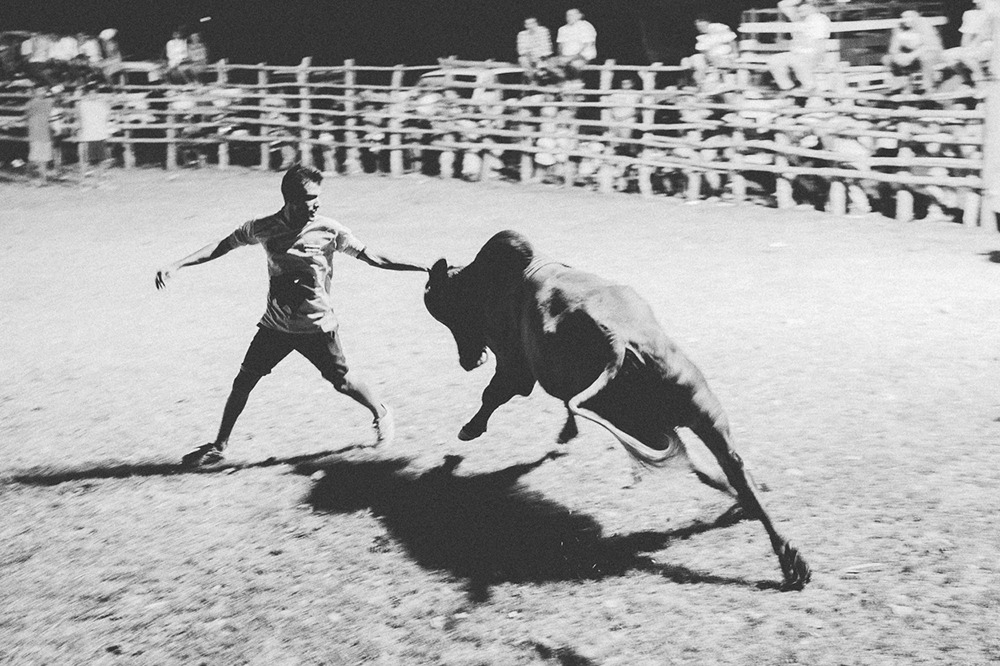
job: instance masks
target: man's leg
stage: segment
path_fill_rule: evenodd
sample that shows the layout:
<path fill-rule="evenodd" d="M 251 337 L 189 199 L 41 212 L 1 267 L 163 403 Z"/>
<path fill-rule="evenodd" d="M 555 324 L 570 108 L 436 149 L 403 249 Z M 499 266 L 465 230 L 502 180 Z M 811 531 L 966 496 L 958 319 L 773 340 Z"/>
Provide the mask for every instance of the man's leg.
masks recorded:
<path fill-rule="evenodd" d="M 791 78 L 792 58 L 790 53 L 784 52 L 772 55 L 768 61 L 768 68 L 777 86 L 782 90 L 790 90 L 795 87 Z"/>
<path fill-rule="evenodd" d="M 226 447 L 235 424 L 246 405 L 250 394 L 261 378 L 270 373 L 274 366 L 289 354 L 295 346 L 289 335 L 260 326 L 249 346 L 239 372 L 235 379 L 224 409 L 218 433 L 215 441 L 199 446 L 182 458 L 182 464 L 189 466 L 196 466 L 220 462 L 223 458 L 222 452 Z"/>
<path fill-rule="evenodd" d="M 377 439 L 376 444 L 390 443 L 394 435 L 394 426 L 391 412 L 374 391 L 366 383 L 349 372 L 345 356 L 340 343 L 339 333 L 335 331 L 316 335 L 301 336 L 301 342 L 296 346 L 296 350 L 309 360 L 333 386 L 339 392 L 353 399 L 371 412 Z"/>

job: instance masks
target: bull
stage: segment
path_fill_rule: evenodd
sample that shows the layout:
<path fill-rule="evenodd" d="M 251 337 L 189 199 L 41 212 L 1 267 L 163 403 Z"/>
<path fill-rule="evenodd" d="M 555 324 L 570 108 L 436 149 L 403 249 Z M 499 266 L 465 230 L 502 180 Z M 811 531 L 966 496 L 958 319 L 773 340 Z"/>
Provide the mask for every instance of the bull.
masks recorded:
<path fill-rule="evenodd" d="M 567 406 L 567 420 L 557 439 L 564 444 L 578 434 L 576 418 L 589 420 L 607 429 L 640 464 L 657 467 L 679 458 L 687 461 L 700 481 L 737 499 L 732 511 L 762 522 L 784 574 L 784 589 L 801 589 L 812 576 L 804 557 L 777 530 L 758 497 L 758 490 L 733 445 L 726 413 L 701 372 L 667 336 L 648 305 L 634 290 L 537 254 L 528 239 L 514 231 L 502 231 L 493 236 L 481 249 L 471 264 L 453 268 L 442 258 L 432 266 L 423 296 L 428 313 L 449 328 L 458 346 L 460 365 L 469 372 L 483 363 L 491 349 L 496 359 L 496 372 L 482 394 L 482 406 L 459 431 L 461 441 L 482 436 L 494 411 L 517 395 L 529 396 L 536 383 Z M 720 466 L 722 474 L 689 455 L 676 429 L 686 427 L 704 443 Z"/>

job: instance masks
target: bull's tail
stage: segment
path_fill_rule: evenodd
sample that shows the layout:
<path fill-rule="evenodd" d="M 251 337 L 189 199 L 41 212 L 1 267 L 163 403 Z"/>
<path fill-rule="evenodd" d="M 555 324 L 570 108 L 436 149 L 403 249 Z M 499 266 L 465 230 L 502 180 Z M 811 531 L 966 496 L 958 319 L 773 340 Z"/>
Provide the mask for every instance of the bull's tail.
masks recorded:
<path fill-rule="evenodd" d="M 677 457 L 685 454 L 684 446 L 676 432 L 671 431 L 663 434 L 670 441 L 665 449 L 654 449 L 625 432 L 603 417 L 591 410 L 581 407 L 581 404 L 594 397 L 607 386 L 616 373 L 617 363 L 613 362 L 607 366 L 601 374 L 591 385 L 565 403 L 570 413 L 593 422 L 608 430 L 634 459 L 645 466 L 662 467 Z"/>

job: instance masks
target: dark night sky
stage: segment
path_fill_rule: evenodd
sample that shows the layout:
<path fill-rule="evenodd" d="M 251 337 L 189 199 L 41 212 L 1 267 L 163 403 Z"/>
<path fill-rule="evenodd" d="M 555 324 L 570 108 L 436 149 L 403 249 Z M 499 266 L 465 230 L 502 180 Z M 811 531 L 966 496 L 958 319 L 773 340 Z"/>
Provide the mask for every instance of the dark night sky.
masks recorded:
<path fill-rule="evenodd" d="M 579 6 L 597 28 L 600 59 L 611 57 L 623 63 L 640 64 L 655 58 L 672 65 L 694 49 L 693 16 L 706 11 L 735 27 L 742 8 L 775 6 L 776 0 L 195 0 L 0 0 L 0 29 L 16 29 L 96 32 L 107 27 L 117 27 L 123 52 L 137 59 L 157 56 L 174 27 L 180 24 L 203 31 L 215 57 L 226 57 L 235 62 L 297 63 L 304 56 L 313 55 L 315 64 L 335 64 L 353 56 L 360 64 L 431 64 L 439 57 L 453 54 L 464 58 L 514 60 L 514 40 L 525 15 L 534 15 L 555 34 L 568 7 Z M 945 33 L 946 42 L 953 43 L 960 14 L 972 6 L 972 0 L 944 0 L 953 24 Z"/>

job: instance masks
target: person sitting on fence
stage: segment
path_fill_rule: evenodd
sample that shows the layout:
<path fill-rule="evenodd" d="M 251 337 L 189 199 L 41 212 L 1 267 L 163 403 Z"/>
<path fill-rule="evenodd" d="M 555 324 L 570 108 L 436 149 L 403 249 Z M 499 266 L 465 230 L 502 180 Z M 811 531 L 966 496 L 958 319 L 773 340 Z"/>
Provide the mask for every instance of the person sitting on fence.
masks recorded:
<path fill-rule="evenodd" d="M 187 62 L 189 58 L 188 47 L 188 43 L 180 29 L 175 29 L 171 39 L 165 44 L 165 53 L 167 68 L 167 79 L 173 83 L 185 83 L 189 81 L 186 69 Z"/>
<path fill-rule="evenodd" d="M 526 79 L 530 82 L 535 80 L 539 70 L 545 68 L 548 60 L 553 54 L 551 35 L 549 29 L 539 24 L 536 17 L 527 17 L 524 21 L 524 29 L 517 34 L 517 42 L 518 62 L 524 70 Z"/>
<path fill-rule="evenodd" d="M 940 37 L 935 27 L 915 10 L 907 10 L 901 14 L 898 25 L 892 31 L 888 52 L 882 61 L 897 80 L 895 86 L 896 90 L 902 92 L 916 92 L 913 76 L 920 72 L 924 91 L 933 91 L 936 86 L 936 66 L 943 60 L 943 49 Z"/>
<path fill-rule="evenodd" d="M 98 36 L 101 49 L 102 58 L 100 67 L 104 78 L 107 82 L 112 82 L 114 77 L 122 68 L 122 55 L 116 38 L 117 34 L 117 30 L 113 28 L 108 28 L 101 31 Z"/>
<path fill-rule="evenodd" d="M 778 7 L 792 22 L 790 29 L 792 37 L 790 51 L 775 54 L 768 59 L 768 68 L 780 90 L 792 90 L 795 86 L 792 78 L 792 74 L 805 91 L 814 90 L 817 86 L 816 75 L 825 58 L 832 28 L 830 18 L 821 12 L 813 0 L 779 0 Z"/>
<path fill-rule="evenodd" d="M 700 15 L 694 21 L 699 34 L 696 38 L 696 54 L 683 58 L 680 65 L 691 69 L 694 82 L 697 87 L 703 88 L 708 84 L 722 83 L 717 68 L 733 64 L 737 56 L 736 34 L 727 24 L 711 21 L 707 15 Z"/>
<path fill-rule="evenodd" d="M 43 33 L 37 33 L 21 43 L 21 55 L 25 61 L 25 71 L 28 76 L 37 83 L 51 86 L 56 83 L 56 77 L 50 65 L 50 54 L 54 41 L 54 36 Z"/>
<path fill-rule="evenodd" d="M 201 34 L 197 32 L 192 32 L 188 39 L 187 46 L 187 60 L 186 64 L 188 76 L 195 81 L 201 81 L 208 67 L 209 55 L 207 46 L 203 40 Z"/>
<path fill-rule="evenodd" d="M 597 31 L 590 22 L 584 19 L 581 11 L 576 8 L 571 8 L 566 13 L 566 24 L 560 27 L 557 33 L 557 42 L 559 49 L 559 61 L 566 72 L 566 78 L 578 78 L 583 67 L 597 58 L 596 43 Z"/>
<path fill-rule="evenodd" d="M 960 46 L 948 49 L 944 53 L 944 58 L 949 68 L 956 70 L 974 86 L 986 79 L 986 71 L 993 54 L 993 26 L 995 21 L 1000 21 L 1000 4 L 994 0 L 975 0 L 976 8 L 964 12 L 960 29 L 961 35 Z"/>

